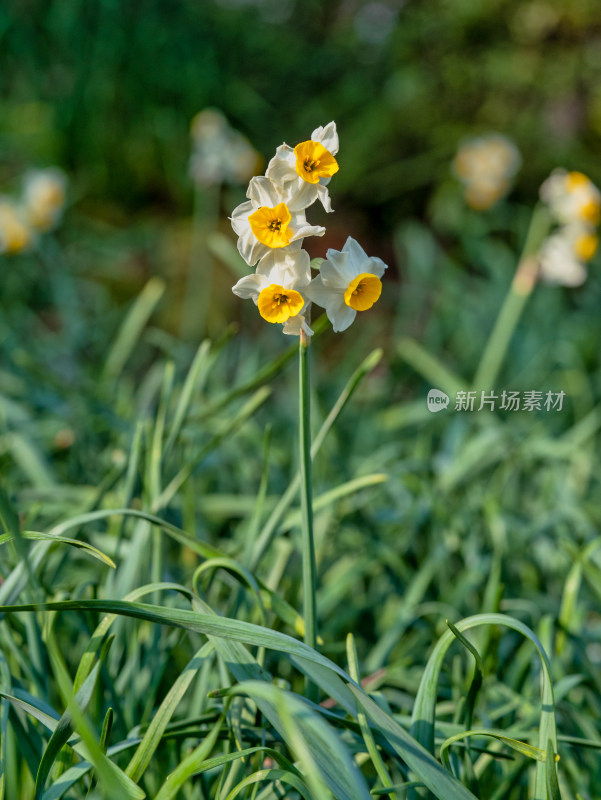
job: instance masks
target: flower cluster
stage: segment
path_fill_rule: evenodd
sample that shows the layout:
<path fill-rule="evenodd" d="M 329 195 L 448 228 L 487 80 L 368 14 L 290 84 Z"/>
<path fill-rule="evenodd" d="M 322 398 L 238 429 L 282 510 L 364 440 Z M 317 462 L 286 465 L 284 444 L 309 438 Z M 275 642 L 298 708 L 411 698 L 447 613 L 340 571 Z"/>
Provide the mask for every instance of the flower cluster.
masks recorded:
<path fill-rule="evenodd" d="M 328 213 L 333 211 L 327 186 L 339 168 L 336 158 L 339 142 L 335 122 L 314 129 L 310 139 L 292 147 L 282 143 L 269 163 L 265 176 L 252 177 L 247 192 L 248 200 L 234 209 L 231 219 L 232 226 L 238 237 L 238 250 L 249 266 L 257 265 L 255 273 L 243 277 L 233 288 L 233 292 L 240 297 L 253 300 L 263 318 L 269 322 L 283 324 L 283 332 L 292 335 L 311 335 L 308 312 L 312 301 L 324 307 L 335 331 L 343 331 L 351 325 L 358 311 L 368 310 L 378 299 L 382 288 L 381 279 L 387 267 L 381 259 L 368 256 L 357 242 L 349 236 L 341 251 L 329 249 L 317 276 L 312 279 L 309 255 L 301 246 L 306 236 L 323 236 L 326 228 L 312 225 L 306 220 L 305 210 L 318 199 Z"/>
<path fill-rule="evenodd" d="M 55 167 L 46 169 L 29 171 L 24 178 L 21 196 L 17 199 L 6 196 L 0 196 L 0 254 L 11 255 L 26 251 L 34 244 L 37 234 L 46 232 L 56 227 L 60 221 L 65 206 L 67 181 L 64 173 Z"/>
<path fill-rule="evenodd" d="M 192 179 L 198 186 L 209 186 L 223 183 L 234 184 L 243 184 L 254 174 L 261 161 L 260 156 L 244 136 L 231 127 L 224 115 L 216 109 L 207 108 L 200 112 L 193 118 L 190 129 L 192 141 L 192 154 L 190 159 L 189 170 Z"/>
<path fill-rule="evenodd" d="M 516 146 L 507 138 L 499 134 L 491 134 L 468 140 L 461 144 L 455 156 L 453 164 L 455 173 L 465 186 L 465 199 L 470 206 L 479 210 L 486 210 L 494 205 L 508 193 L 511 183 L 521 164 L 521 156 Z"/>
<path fill-rule="evenodd" d="M 572 287 L 581 285 L 587 277 L 586 264 L 595 254 L 598 244 L 596 228 L 601 218 L 601 194 L 597 188 L 583 173 L 556 169 L 542 185 L 540 191 L 541 199 L 548 207 L 557 225 L 556 230 L 546 238 L 539 253 L 540 278 L 547 283 Z"/>

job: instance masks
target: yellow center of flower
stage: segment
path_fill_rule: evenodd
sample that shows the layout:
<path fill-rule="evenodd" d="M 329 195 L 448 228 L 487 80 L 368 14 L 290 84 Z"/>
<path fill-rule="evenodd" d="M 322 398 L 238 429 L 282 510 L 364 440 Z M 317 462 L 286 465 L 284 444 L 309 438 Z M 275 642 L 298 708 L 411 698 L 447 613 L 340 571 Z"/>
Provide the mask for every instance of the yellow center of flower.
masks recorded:
<path fill-rule="evenodd" d="M 314 184 L 318 184 L 320 178 L 332 177 L 339 169 L 338 163 L 332 154 L 319 142 L 309 140 L 299 144 L 293 149 L 296 157 L 296 170 L 299 176 L 305 181 Z"/>
<path fill-rule="evenodd" d="M 254 235 L 260 242 L 271 248 L 279 248 L 287 246 L 290 242 L 291 232 L 287 230 L 291 219 L 291 214 L 285 203 L 281 203 L 273 208 L 263 206 L 248 217 L 249 224 Z"/>
<path fill-rule="evenodd" d="M 600 205 L 598 199 L 590 197 L 580 208 L 580 216 L 585 220 L 595 225 L 600 221 Z"/>
<path fill-rule="evenodd" d="M 291 289 L 287 289 L 279 285 L 272 284 L 260 292 L 257 303 L 260 314 L 267 321 L 273 323 L 284 323 L 291 317 L 296 316 L 302 309 L 304 305 L 304 300 L 301 294 L 295 290 Z"/>
<path fill-rule="evenodd" d="M 382 286 L 380 279 L 374 275 L 369 273 L 362 273 L 353 280 L 349 285 L 344 294 L 344 300 L 346 305 L 358 311 L 363 311 L 371 308 L 380 297 Z"/>
<path fill-rule="evenodd" d="M 16 254 L 26 249 L 31 242 L 32 238 L 32 232 L 19 218 L 14 209 L 7 205 L 2 205 L 0 208 L 0 252 L 4 251 L 8 255 Z"/>
<path fill-rule="evenodd" d="M 569 193 L 575 190 L 583 187 L 589 184 L 590 182 L 586 175 L 580 172 L 575 171 L 569 173 L 566 177 L 566 186 Z"/>
<path fill-rule="evenodd" d="M 584 234 L 576 239 L 574 245 L 576 256 L 583 261 L 589 261 L 595 255 L 598 245 L 598 237 L 593 234 Z"/>

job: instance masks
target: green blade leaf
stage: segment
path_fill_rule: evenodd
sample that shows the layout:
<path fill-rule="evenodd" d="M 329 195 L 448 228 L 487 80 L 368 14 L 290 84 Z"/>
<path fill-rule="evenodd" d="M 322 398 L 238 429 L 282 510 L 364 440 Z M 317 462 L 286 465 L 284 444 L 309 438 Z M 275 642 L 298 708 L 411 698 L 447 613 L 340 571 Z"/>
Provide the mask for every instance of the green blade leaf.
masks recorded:
<path fill-rule="evenodd" d="M 285 691 L 274 685 L 260 681 L 246 681 L 226 691 L 228 695 L 246 694 L 256 701 L 265 700 L 276 709 L 282 722 L 284 738 L 295 753 L 302 766 L 302 772 L 314 795 L 324 795 L 323 786 L 327 786 L 336 798 L 351 800 L 367 800 L 370 796 L 363 777 L 356 766 L 347 748 L 343 746 L 337 734 L 307 703 L 296 694 Z"/>
<path fill-rule="evenodd" d="M 555 707 L 549 659 L 540 641 L 530 628 L 515 618 L 503 614 L 487 613 L 466 618 L 455 624 L 456 629 L 461 632 L 483 625 L 499 625 L 511 628 L 519 632 L 533 643 L 539 654 L 542 668 L 542 690 L 541 715 L 539 729 L 539 749 L 546 750 L 549 737 L 557 749 L 557 737 L 555 715 Z M 411 734 L 432 753 L 434 748 L 435 709 L 437 698 L 437 686 L 445 655 L 456 637 L 450 630 L 441 636 L 429 659 L 422 677 L 414 705 L 412 716 Z M 536 767 L 534 800 L 546 800 L 546 777 L 545 764 L 538 761 Z"/>
<path fill-rule="evenodd" d="M 349 688 L 362 708 L 373 724 L 380 732 L 424 785 L 440 800 L 476 800 L 475 796 L 452 775 L 420 744 L 395 721 L 391 716 L 387 714 L 361 689 L 355 685 L 349 684 Z"/>
<path fill-rule="evenodd" d="M 33 531 L 22 531 L 21 536 L 25 539 L 31 540 L 56 542 L 70 545 L 83 550 L 90 554 L 92 557 L 113 568 L 116 566 L 112 559 L 97 548 L 83 541 L 52 535 L 48 533 Z M 0 537 L 0 545 L 7 543 L 15 538 L 12 534 L 2 534 Z"/>

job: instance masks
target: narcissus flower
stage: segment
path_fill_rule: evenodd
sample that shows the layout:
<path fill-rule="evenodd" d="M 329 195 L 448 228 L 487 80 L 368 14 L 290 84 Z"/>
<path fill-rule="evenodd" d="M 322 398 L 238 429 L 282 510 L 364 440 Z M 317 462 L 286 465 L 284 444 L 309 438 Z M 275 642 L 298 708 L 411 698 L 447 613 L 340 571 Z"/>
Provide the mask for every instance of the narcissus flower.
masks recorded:
<path fill-rule="evenodd" d="M 327 125 L 318 127 L 312 132 L 310 140 L 302 142 L 293 148 L 284 143 L 276 149 L 276 154 L 269 163 L 266 175 L 277 184 L 293 186 L 299 207 L 306 208 L 319 198 L 326 211 L 332 212 L 330 197 L 326 187 L 332 176 L 340 169 L 335 158 L 339 148 L 339 141 L 335 123 L 331 122 Z"/>
<path fill-rule="evenodd" d="M 364 311 L 372 307 L 380 296 L 382 287 L 381 279 L 387 266 L 380 258 L 368 256 L 360 245 L 349 236 L 341 252 L 329 248 L 326 260 L 321 264 L 320 273 L 311 283 L 306 292 L 307 298 L 325 308 L 328 317 L 332 323 L 334 331 L 341 332 L 348 328 L 354 320 L 358 311 Z"/>
<path fill-rule="evenodd" d="M 27 250 L 32 244 L 35 238 L 34 232 L 28 223 L 27 217 L 22 209 L 18 206 L 8 197 L 0 198 L 0 254 L 13 255 Z"/>
<path fill-rule="evenodd" d="M 255 273 L 242 277 L 232 289 L 235 294 L 244 299 L 252 299 L 257 306 L 261 317 L 271 323 L 284 323 L 283 333 L 299 336 L 301 328 L 310 336 L 312 332 L 305 320 L 304 313 L 307 306 L 306 290 L 311 280 L 310 261 L 308 253 L 304 250 L 292 251 L 273 250 L 262 258 Z"/>
<path fill-rule="evenodd" d="M 556 169 L 542 185 L 540 191 L 541 199 L 547 204 L 558 221 L 565 224 L 576 222 L 587 224 L 594 226 L 598 224 L 601 218 L 601 194 L 595 185 L 581 172 L 568 172 L 562 169 Z"/>
<path fill-rule="evenodd" d="M 37 230 L 45 232 L 55 228 L 62 216 L 65 204 L 67 182 L 66 177 L 62 171 L 56 168 L 49 168 L 41 170 L 33 170 L 25 175 L 23 193 L 23 209 L 31 226 Z"/>
<path fill-rule="evenodd" d="M 323 235 L 326 228 L 308 225 L 304 210 L 319 198 L 328 212 L 332 210 L 326 185 L 339 168 L 335 158 L 339 145 L 335 122 L 314 130 L 310 139 L 292 148 L 285 144 L 279 147 L 269 164 L 266 176 L 251 179 L 247 193 L 248 201 L 238 206 L 231 216 L 232 227 L 238 235 L 238 250 L 249 266 L 259 261 L 255 274 L 243 277 L 232 289 L 240 297 L 253 299 L 262 317 L 269 322 L 284 324 L 284 333 L 303 337 L 313 334 L 307 323 L 309 307 L 312 301 L 324 307 L 337 332 L 349 327 L 358 312 L 368 310 L 378 299 L 382 290 L 381 279 L 387 267 L 381 259 L 368 257 L 356 241 L 349 237 L 341 252 L 329 249 L 321 267 L 321 274 L 312 281 L 309 256 L 301 247 L 303 237 L 311 235 Z"/>
<path fill-rule="evenodd" d="M 252 266 L 261 258 L 267 255 L 272 248 L 281 249 L 291 246 L 293 250 L 300 249 L 302 238 L 313 235 L 322 236 L 325 232 L 325 227 L 308 225 L 303 206 L 293 185 L 285 187 L 279 186 L 267 177 L 254 177 L 250 182 L 247 193 L 248 201 L 240 205 L 233 211 L 231 219 L 232 227 L 238 235 L 238 250 L 248 265 Z"/>

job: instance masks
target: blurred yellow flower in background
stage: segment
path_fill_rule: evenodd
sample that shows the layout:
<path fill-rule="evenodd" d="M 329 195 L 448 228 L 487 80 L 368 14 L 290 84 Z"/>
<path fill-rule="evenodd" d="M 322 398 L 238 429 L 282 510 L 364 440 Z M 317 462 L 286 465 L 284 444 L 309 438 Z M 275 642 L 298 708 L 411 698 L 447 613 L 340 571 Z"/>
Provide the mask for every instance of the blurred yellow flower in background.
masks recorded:
<path fill-rule="evenodd" d="M 23 209 L 8 197 L 0 197 L 0 254 L 14 255 L 29 249 L 34 239 L 34 232 L 28 224 Z"/>
<path fill-rule="evenodd" d="M 489 209 L 508 193 L 513 179 L 521 164 L 521 155 L 513 142 L 500 134 L 494 133 L 467 140 L 460 145 L 453 162 L 454 172 L 464 185 L 466 202 L 475 209 L 484 210 Z"/>

